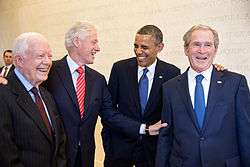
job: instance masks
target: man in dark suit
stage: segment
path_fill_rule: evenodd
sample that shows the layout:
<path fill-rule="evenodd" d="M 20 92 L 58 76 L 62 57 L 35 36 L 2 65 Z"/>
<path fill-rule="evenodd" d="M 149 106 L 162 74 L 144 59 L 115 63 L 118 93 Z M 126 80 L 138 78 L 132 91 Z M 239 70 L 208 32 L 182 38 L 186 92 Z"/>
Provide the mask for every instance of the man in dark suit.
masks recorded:
<path fill-rule="evenodd" d="M 121 113 L 145 126 L 141 128 L 141 138 L 130 138 L 118 131 L 110 130 L 105 124 L 102 133 L 104 149 L 105 149 L 105 160 L 104 167 L 131 167 L 134 165 L 137 167 L 154 167 L 156 150 L 158 135 L 152 136 L 147 135 L 147 129 L 156 126 L 160 124 L 160 120 L 162 107 L 162 99 L 161 92 L 162 84 L 168 80 L 180 74 L 180 69 L 173 65 L 162 61 L 157 58 L 158 53 L 164 48 L 163 39 L 163 35 L 160 29 L 153 25 L 146 25 L 139 29 L 135 36 L 134 49 L 136 57 L 124 60 L 114 63 L 111 73 L 108 86 L 109 86 L 114 107 Z M 143 76 L 143 72 L 146 68 L 148 71 L 146 75 L 148 83 L 147 88 L 143 88 L 146 92 L 146 103 L 142 107 L 141 100 L 142 102 L 140 88 L 140 81 Z"/>
<path fill-rule="evenodd" d="M 45 89 L 39 86 L 45 79 L 46 81 L 52 63 L 51 58 L 52 57 L 50 48 L 46 39 L 41 34 L 32 32 L 34 33 L 24 33 L 17 37 L 15 41 L 14 48 L 15 63 L 16 67 L 14 71 L 9 76 L 7 85 L 0 85 L 0 151 L 0 164 L 4 167 L 66 167 L 66 158 L 65 149 L 66 137 L 64 133 L 63 126 L 59 118 L 53 98 Z"/>
<path fill-rule="evenodd" d="M 0 70 L 1 74 L 0 72 L 0 76 L 5 77 L 7 77 L 11 72 L 12 71 L 13 71 L 15 67 L 14 67 L 13 63 L 13 59 L 12 50 L 5 50 L 3 54 L 3 58 L 5 65 L 6 66 L 1 67 Z"/>
<path fill-rule="evenodd" d="M 65 36 L 65 46 L 68 52 L 68 55 L 58 61 L 54 62 L 46 84 L 48 90 L 52 93 L 64 123 L 68 140 L 68 145 L 69 167 L 80 167 L 85 166 L 90 167 L 94 167 L 95 142 L 94 137 L 94 132 L 98 116 L 99 115 L 105 123 L 116 130 L 120 131 L 130 138 L 139 138 L 140 123 L 123 116 L 118 112 L 113 111 L 111 98 L 104 76 L 92 69 L 86 66 L 88 64 L 92 64 L 94 60 L 94 55 L 101 50 L 98 45 L 97 33 L 95 27 L 87 23 L 78 22 L 68 30 Z M 158 131 L 161 126 L 161 124 L 150 131 L 153 132 Z"/>
<path fill-rule="evenodd" d="M 250 147 L 249 143 L 250 139 L 250 97 L 249 90 L 246 79 L 243 75 L 227 71 L 216 71 L 212 64 L 218 48 L 219 40 L 217 32 L 208 26 L 199 25 L 192 28 L 183 36 L 185 53 L 189 60 L 190 66 L 185 73 L 164 84 L 163 87 L 163 102 L 162 121 L 168 123 L 168 127 L 164 128 L 160 131 L 156 162 L 156 167 L 222 167 L 250 167 Z"/>

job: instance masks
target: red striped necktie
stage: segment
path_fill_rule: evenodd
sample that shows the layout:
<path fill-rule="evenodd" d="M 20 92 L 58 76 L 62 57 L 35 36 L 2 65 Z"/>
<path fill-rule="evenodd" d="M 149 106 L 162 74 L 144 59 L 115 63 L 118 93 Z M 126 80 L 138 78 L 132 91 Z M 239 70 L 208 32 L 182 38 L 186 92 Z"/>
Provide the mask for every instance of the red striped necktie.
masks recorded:
<path fill-rule="evenodd" d="M 79 74 L 77 79 L 76 86 L 76 91 L 78 103 L 79 104 L 80 114 L 81 119 L 83 118 L 84 114 L 84 106 L 85 90 L 85 80 L 84 71 L 82 67 L 78 67 L 78 69 L 76 70 L 78 73 Z"/>

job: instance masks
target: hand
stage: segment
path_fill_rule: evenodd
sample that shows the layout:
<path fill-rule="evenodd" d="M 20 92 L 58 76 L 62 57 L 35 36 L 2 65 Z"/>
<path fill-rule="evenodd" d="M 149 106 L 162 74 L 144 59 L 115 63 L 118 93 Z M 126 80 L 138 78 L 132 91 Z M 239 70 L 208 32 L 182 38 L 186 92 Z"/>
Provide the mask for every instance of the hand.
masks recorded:
<path fill-rule="evenodd" d="M 226 68 L 222 65 L 220 64 L 214 64 L 215 67 L 217 71 L 223 71 L 228 69 L 224 69 Z"/>
<path fill-rule="evenodd" d="M 161 123 L 161 121 L 158 121 L 158 122 L 152 125 L 150 125 L 148 129 L 149 135 L 158 135 L 159 134 L 159 130 L 163 127 L 167 127 L 168 124 L 166 123 Z"/>
<path fill-rule="evenodd" d="M 6 85 L 8 82 L 8 80 L 1 76 L 0 77 L 0 84 L 2 84 Z"/>

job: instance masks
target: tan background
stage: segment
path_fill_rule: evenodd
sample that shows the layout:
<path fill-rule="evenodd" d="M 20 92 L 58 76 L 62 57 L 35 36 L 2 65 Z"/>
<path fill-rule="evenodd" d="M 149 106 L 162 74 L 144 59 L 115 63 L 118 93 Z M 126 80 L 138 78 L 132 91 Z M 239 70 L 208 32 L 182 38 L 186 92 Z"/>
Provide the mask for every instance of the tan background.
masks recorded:
<path fill-rule="evenodd" d="M 222 64 L 231 70 L 243 73 L 250 81 L 250 0 L 146 0 L 48 0 L 0 0 L 0 54 L 5 49 L 11 48 L 13 40 L 16 36 L 23 32 L 30 31 L 36 31 L 45 35 L 48 39 L 53 49 L 54 59 L 58 59 L 66 54 L 64 47 L 64 34 L 69 27 L 76 21 L 88 21 L 97 26 L 99 33 L 99 37 L 101 52 L 97 54 L 95 64 L 91 66 L 102 73 L 108 78 L 112 64 L 118 60 L 133 56 L 133 45 L 135 32 L 142 26 L 146 24 L 154 24 L 161 28 L 165 36 L 164 41 L 166 47 L 159 57 L 164 60 L 175 64 L 183 70 L 188 66 L 188 62 L 183 53 L 183 47 L 182 36 L 188 28 L 195 24 L 206 24 L 211 26 L 218 30 L 220 37 L 220 41 L 219 52 L 215 61 Z M 100 132 L 101 125 L 98 124 L 96 132 L 97 147 L 96 154 L 96 167 L 102 167 L 103 153 L 101 145 Z M 0 64 L 3 64 L 1 59 Z"/>

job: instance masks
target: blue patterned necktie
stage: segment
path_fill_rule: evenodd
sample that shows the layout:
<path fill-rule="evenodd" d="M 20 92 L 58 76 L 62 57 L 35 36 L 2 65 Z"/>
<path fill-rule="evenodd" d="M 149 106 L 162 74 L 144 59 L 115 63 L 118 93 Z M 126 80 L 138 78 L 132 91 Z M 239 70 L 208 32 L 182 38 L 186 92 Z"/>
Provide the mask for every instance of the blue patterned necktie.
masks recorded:
<path fill-rule="evenodd" d="M 204 76 L 200 74 L 201 75 L 197 75 L 196 78 L 195 94 L 194 101 L 194 108 L 198 122 L 200 128 L 202 128 L 205 112 L 205 101 L 204 92 L 202 84 L 202 79 L 203 81 Z"/>
<path fill-rule="evenodd" d="M 140 97 L 141 111 L 143 115 L 147 102 L 148 90 L 148 78 L 146 74 L 147 74 L 148 70 L 146 67 L 144 70 L 143 68 L 143 74 L 140 79 L 139 82 L 139 95 Z"/>

